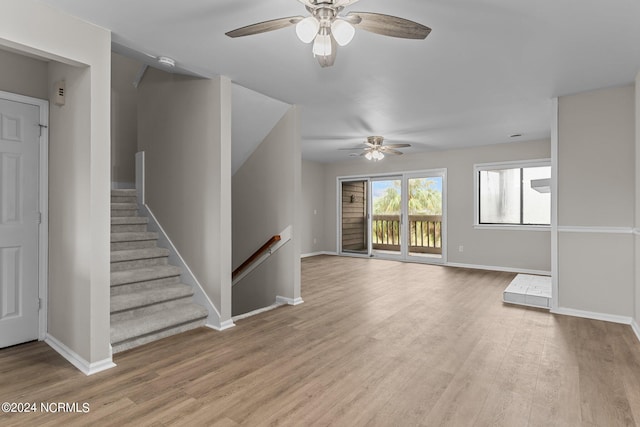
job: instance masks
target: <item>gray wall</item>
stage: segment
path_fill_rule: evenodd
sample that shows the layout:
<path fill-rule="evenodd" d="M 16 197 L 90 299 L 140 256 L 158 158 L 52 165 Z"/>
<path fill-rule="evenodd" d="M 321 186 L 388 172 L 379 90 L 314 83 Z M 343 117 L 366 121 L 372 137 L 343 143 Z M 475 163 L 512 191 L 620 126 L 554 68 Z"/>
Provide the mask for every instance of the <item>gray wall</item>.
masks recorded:
<path fill-rule="evenodd" d="M 559 98 L 558 155 L 558 308 L 632 317 L 634 313 L 634 239 L 632 233 L 634 224 L 635 164 L 635 98 L 633 86 L 625 86 L 566 96 Z"/>
<path fill-rule="evenodd" d="M 231 226 L 231 94 L 231 82 L 223 77 L 210 80 L 170 74 L 150 68 L 138 89 L 138 142 L 140 150 L 145 151 L 146 165 L 146 202 L 220 313 L 222 323 L 231 318 Z"/>
<path fill-rule="evenodd" d="M 133 188 L 135 181 L 135 154 L 137 150 L 137 89 L 133 86 L 133 82 L 141 66 L 138 62 L 113 52 L 111 63 L 111 178 L 115 188 Z"/>
<path fill-rule="evenodd" d="M 325 246 L 324 241 L 325 235 L 324 231 L 325 179 L 325 164 L 304 160 L 302 162 L 302 195 L 301 224 L 301 252 L 303 255 L 316 253 L 324 250 Z"/>
<path fill-rule="evenodd" d="M 45 99 L 49 99 L 48 84 L 48 67 L 45 61 L 29 57 L 8 51 L 4 50 L 0 50 L 0 90 L 19 94 L 36 98 Z"/>
<path fill-rule="evenodd" d="M 465 149 L 424 153 L 407 156 L 387 156 L 382 162 L 372 162 L 361 158 L 327 165 L 325 181 L 325 250 L 336 252 L 336 179 L 340 176 L 347 176 L 388 173 L 443 168 L 447 168 L 448 210 L 448 263 L 542 271 L 547 272 L 551 270 L 551 251 L 550 231 L 516 231 L 500 229 L 491 230 L 474 228 L 474 187 L 473 164 L 480 163 L 550 158 L 550 140 L 539 141 L 504 144 Z M 460 245 L 464 246 L 464 252 L 457 251 Z"/>
<path fill-rule="evenodd" d="M 302 235 L 300 221 L 301 189 L 301 167 L 300 140 L 298 124 L 298 110 L 292 106 L 289 110 L 233 177 L 233 268 L 237 267 L 272 236 L 282 231 L 289 225 L 293 226 L 292 239 L 266 261 L 233 287 L 233 315 L 244 313 L 273 304 L 277 296 L 293 299 L 300 298 L 300 241 Z"/>
<path fill-rule="evenodd" d="M 47 79 L 43 89 L 41 81 L 43 71 L 36 73 L 34 88 L 40 88 L 33 95 L 46 97 L 47 90 L 56 80 L 66 78 L 67 106 L 50 108 L 49 217 L 48 333 L 89 364 L 110 360 L 109 293 L 109 244 L 110 228 L 109 189 L 110 185 L 109 162 L 110 35 L 108 31 L 62 13 L 33 0 L 7 0 L 2 3 L 0 18 L 0 44 L 49 60 L 68 64 L 51 63 L 47 71 Z M 38 28 L 34 32 L 34 21 Z"/>
<path fill-rule="evenodd" d="M 635 267 L 635 306 L 634 319 L 636 323 L 640 321 L 640 232 L 640 144 L 640 71 L 635 79 L 635 208 L 634 229 L 635 251 L 634 265 Z"/>

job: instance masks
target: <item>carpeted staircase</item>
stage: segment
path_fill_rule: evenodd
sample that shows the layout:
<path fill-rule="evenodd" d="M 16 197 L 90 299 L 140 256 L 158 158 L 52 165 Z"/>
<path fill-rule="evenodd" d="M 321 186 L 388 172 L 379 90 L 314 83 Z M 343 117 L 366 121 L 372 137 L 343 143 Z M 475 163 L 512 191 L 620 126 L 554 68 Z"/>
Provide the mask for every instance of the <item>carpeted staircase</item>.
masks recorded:
<path fill-rule="evenodd" d="M 139 216 L 135 190 L 112 190 L 111 201 L 111 342 L 114 353 L 122 351 L 175 334 L 199 327 L 204 325 L 208 314 L 206 309 L 192 301 L 193 290 L 190 285 L 181 284 L 180 279 L 181 269 L 168 264 L 169 249 L 157 247 L 158 234 L 147 231 L 148 218 Z"/>

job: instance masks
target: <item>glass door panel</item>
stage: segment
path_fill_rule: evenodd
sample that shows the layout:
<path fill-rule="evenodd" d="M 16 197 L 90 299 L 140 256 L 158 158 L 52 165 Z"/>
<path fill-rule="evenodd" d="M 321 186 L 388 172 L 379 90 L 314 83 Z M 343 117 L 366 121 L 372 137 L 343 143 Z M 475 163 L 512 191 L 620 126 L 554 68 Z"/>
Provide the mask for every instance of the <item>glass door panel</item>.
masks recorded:
<path fill-rule="evenodd" d="M 441 259 L 443 251 L 443 184 L 444 180 L 442 175 L 425 176 L 411 177 L 407 178 L 407 187 L 408 191 L 407 204 L 408 223 L 407 236 L 408 247 L 407 252 L 408 257 L 431 258 Z"/>
<path fill-rule="evenodd" d="M 372 255 L 401 255 L 402 235 L 402 179 L 399 177 L 376 179 L 371 181 L 371 208 L 372 212 L 371 223 L 371 229 Z"/>
<path fill-rule="evenodd" d="M 367 255 L 369 250 L 367 213 L 368 207 L 368 180 L 360 180 L 356 181 L 342 181 L 341 186 L 341 248 L 343 252 L 351 253 L 355 253 Z"/>

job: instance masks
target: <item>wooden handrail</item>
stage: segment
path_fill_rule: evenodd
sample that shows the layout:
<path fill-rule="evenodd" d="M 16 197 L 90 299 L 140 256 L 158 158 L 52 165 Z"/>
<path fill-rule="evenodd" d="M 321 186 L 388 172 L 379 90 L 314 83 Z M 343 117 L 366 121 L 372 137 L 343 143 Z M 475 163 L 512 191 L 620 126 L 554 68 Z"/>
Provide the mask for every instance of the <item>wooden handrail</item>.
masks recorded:
<path fill-rule="evenodd" d="M 274 235 L 263 245 L 256 251 L 245 261 L 237 268 L 232 272 L 232 279 L 239 275 L 242 271 L 250 265 L 257 259 L 261 256 L 272 246 L 276 243 L 281 240 L 281 235 Z"/>

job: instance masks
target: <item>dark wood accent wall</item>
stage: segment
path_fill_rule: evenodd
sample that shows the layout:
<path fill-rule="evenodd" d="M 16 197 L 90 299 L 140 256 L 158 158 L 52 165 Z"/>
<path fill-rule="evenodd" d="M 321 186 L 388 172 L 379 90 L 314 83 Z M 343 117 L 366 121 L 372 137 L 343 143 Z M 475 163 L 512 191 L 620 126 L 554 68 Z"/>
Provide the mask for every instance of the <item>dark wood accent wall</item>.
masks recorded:
<path fill-rule="evenodd" d="M 366 193 L 366 181 L 358 181 L 356 182 L 342 182 L 342 249 L 348 251 L 367 251 L 367 232 L 366 209 L 367 204 Z"/>

